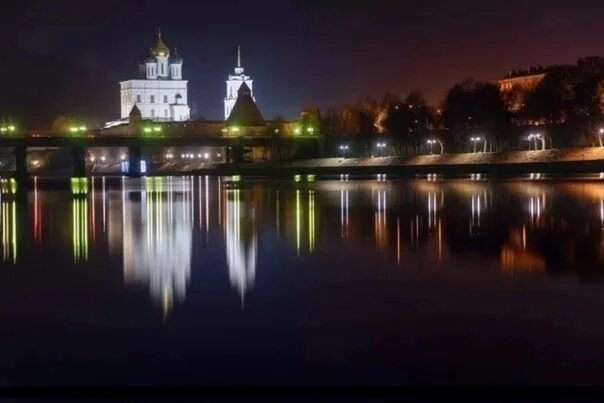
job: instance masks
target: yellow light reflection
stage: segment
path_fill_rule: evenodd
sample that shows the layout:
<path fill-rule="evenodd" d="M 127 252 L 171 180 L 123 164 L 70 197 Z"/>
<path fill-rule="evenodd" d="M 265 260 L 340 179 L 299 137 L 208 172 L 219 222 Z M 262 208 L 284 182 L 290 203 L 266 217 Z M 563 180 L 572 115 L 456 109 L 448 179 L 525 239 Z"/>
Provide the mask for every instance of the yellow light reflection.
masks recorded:
<path fill-rule="evenodd" d="M 375 234 L 376 244 L 380 249 L 387 247 L 387 217 L 386 213 L 387 209 L 386 190 L 379 190 L 377 193 L 377 201 L 376 210 L 374 214 L 374 230 Z"/>
<path fill-rule="evenodd" d="M 2 237 L 3 261 L 17 263 L 17 250 L 18 252 L 17 243 L 17 206 L 16 202 L 12 196 L 4 195 L 3 196 L 1 201 Z"/>
<path fill-rule="evenodd" d="M 308 232 L 309 252 L 313 253 L 315 246 L 316 237 L 315 230 L 315 195 L 313 190 L 309 190 L 308 195 Z"/>
<path fill-rule="evenodd" d="M 72 230 L 73 252 L 73 258 L 76 263 L 87 261 L 88 257 L 88 202 L 86 196 L 82 197 L 78 195 L 72 198 Z"/>

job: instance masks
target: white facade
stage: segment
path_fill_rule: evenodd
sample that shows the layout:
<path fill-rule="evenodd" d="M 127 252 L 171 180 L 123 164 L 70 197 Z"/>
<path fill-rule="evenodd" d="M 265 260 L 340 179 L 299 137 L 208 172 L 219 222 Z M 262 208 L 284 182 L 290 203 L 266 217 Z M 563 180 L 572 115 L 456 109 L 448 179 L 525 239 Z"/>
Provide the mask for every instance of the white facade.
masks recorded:
<path fill-rule="evenodd" d="M 225 120 L 227 120 L 235 104 L 238 97 L 238 91 L 241 85 L 245 82 L 249 88 L 252 94 L 252 98 L 255 100 L 253 96 L 253 81 L 250 76 L 244 75 L 244 69 L 241 64 L 240 48 L 238 46 L 237 65 L 234 70 L 234 74 L 229 75 L 228 79 L 226 82 L 226 96 L 224 100 Z"/>
<path fill-rule="evenodd" d="M 182 58 L 176 54 L 170 56 L 170 49 L 163 43 L 160 32 L 156 44 L 151 50 L 151 56 L 146 59 L 141 69 L 144 76 L 143 78 L 120 82 L 121 102 L 121 119 L 127 119 L 134 105 L 140 110 L 142 118 L 157 121 L 185 121 L 190 119 L 190 109 L 188 105 L 187 89 L 188 81 L 182 79 Z"/>
<path fill-rule="evenodd" d="M 135 104 L 141 112 L 142 118 L 157 121 L 185 121 L 190 119 L 190 110 L 187 99 L 187 80 L 179 80 L 140 79 L 138 80 L 129 80 L 120 83 L 121 91 L 121 118 L 128 118 L 130 112 Z"/>

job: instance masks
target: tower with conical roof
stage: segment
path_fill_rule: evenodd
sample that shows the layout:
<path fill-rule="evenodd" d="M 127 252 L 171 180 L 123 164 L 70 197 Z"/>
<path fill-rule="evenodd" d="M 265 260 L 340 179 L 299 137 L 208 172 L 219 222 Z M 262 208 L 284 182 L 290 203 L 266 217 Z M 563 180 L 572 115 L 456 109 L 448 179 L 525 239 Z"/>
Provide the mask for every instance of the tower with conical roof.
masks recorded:
<path fill-rule="evenodd" d="M 237 64 L 234 70 L 234 74 L 230 74 L 226 82 L 227 92 L 224 101 L 225 120 L 228 119 L 234 107 L 238 97 L 239 90 L 243 83 L 245 83 L 249 90 L 252 100 L 255 101 L 253 94 L 253 81 L 250 76 L 247 76 L 244 71 L 241 61 L 241 51 L 240 46 L 237 46 Z"/>
<path fill-rule="evenodd" d="M 188 82 L 182 79 L 182 70 L 183 60 L 176 50 L 172 51 L 163 40 L 161 32 L 158 28 L 157 36 L 154 46 L 150 48 L 149 55 L 140 66 L 141 78 L 120 82 L 121 92 L 121 119 L 127 119 L 134 106 L 139 111 L 142 119 L 158 121 L 185 121 L 190 119 L 190 109 L 187 103 L 187 92 Z"/>
<path fill-rule="evenodd" d="M 238 89 L 238 96 L 234 106 L 226 122 L 230 126 L 241 126 L 245 127 L 256 126 L 261 126 L 265 125 L 265 121 L 262 116 L 251 94 L 251 90 L 244 81 Z"/>

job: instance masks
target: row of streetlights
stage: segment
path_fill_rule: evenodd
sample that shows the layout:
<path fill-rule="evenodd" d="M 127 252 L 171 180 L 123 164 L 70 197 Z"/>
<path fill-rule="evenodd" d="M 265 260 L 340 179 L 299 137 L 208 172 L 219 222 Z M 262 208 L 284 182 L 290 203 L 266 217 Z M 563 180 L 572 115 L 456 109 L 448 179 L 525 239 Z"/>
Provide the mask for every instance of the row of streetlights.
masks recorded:
<path fill-rule="evenodd" d="M 16 131 L 16 127 L 13 125 L 12 124 L 5 126 L 1 126 L 0 129 L 0 133 L 13 133 Z"/>
<path fill-rule="evenodd" d="M 206 152 L 202 153 L 181 153 L 180 158 L 184 160 L 204 159 L 206 161 L 210 159 L 210 153 Z M 94 155 L 90 155 L 89 160 L 91 162 L 99 161 L 102 162 L 106 162 L 108 158 L 104 155 L 98 156 L 98 157 Z M 172 153 L 167 153 L 164 156 L 166 160 L 171 160 L 177 157 Z M 121 153 L 120 157 L 120 161 L 126 161 L 126 155 Z M 217 152 L 216 157 L 220 158 L 221 154 Z"/>
<path fill-rule="evenodd" d="M 534 150 L 537 150 L 537 141 L 541 141 L 541 149 L 544 150 L 546 149 L 545 137 L 540 133 L 530 133 L 526 138 L 529 142 L 529 151 L 532 141 L 534 146 Z M 435 144 L 440 144 L 440 154 L 444 154 L 444 148 L 443 144 L 440 140 L 433 138 L 428 138 L 425 143 L 429 146 L 429 153 L 433 155 L 433 148 Z M 468 139 L 472 144 L 472 152 L 477 153 L 477 144 L 483 141 L 486 142 L 486 138 L 482 136 L 472 136 Z M 380 155 L 383 155 L 383 150 L 387 147 L 387 143 L 383 142 L 379 142 L 374 146 L 380 151 Z M 348 144 L 339 145 L 339 149 L 345 158 L 349 148 Z M 599 130 L 600 145 L 603 146 L 604 127 Z M 485 145 L 485 151 L 486 149 L 486 143 Z"/>

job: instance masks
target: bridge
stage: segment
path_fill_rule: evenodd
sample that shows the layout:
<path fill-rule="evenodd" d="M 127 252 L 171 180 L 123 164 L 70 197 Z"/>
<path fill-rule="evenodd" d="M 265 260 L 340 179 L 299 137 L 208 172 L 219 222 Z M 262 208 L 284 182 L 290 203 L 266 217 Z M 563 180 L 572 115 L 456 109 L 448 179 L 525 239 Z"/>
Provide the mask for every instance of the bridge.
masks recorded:
<path fill-rule="evenodd" d="M 15 176 L 19 178 L 27 177 L 27 156 L 28 148 L 65 148 L 71 150 L 72 157 L 73 175 L 77 177 L 86 176 L 86 149 L 96 147 L 122 147 L 128 149 L 128 177 L 141 177 L 140 164 L 143 148 L 178 147 L 194 146 L 221 147 L 226 148 L 226 162 L 239 162 L 243 159 L 244 149 L 248 147 L 289 147 L 306 146 L 319 147 L 319 136 L 253 136 L 211 135 L 201 133 L 181 135 L 174 133 L 167 134 L 119 135 L 104 133 L 100 130 L 88 131 L 82 135 L 69 135 L 64 133 L 32 131 L 15 134 L 0 136 L 0 148 L 12 148 L 15 161 Z"/>

